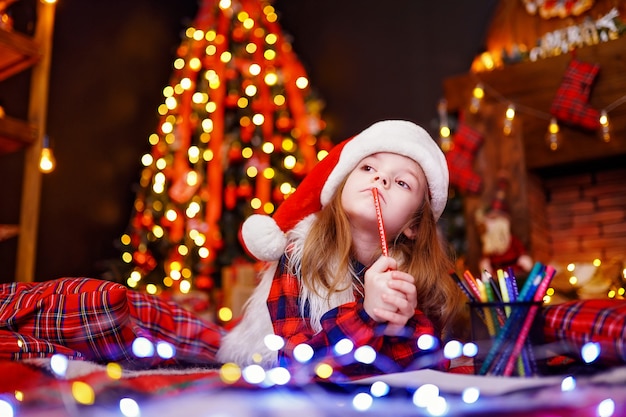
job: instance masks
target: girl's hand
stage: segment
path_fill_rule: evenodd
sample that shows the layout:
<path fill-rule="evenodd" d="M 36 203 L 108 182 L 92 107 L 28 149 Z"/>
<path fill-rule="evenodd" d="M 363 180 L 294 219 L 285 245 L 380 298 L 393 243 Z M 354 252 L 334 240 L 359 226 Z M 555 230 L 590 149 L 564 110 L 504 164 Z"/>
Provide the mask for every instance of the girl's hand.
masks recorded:
<path fill-rule="evenodd" d="M 408 321 L 414 316 L 417 305 L 417 293 L 413 278 L 410 274 L 399 271 L 393 271 L 392 278 L 388 283 L 389 287 L 396 292 L 392 294 L 383 293 L 382 300 L 389 305 L 392 305 L 397 309 L 393 310 L 374 310 L 375 314 L 380 318 L 389 323 L 384 333 L 385 335 L 392 336 L 399 335 Z M 393 294 L 401 294 L 401 296 L 397 296 Z"/>
<path fill-rule="evenodd" d="M 413 283 L 413 277 L 406 273 L 394 270 L 398 267 L 396 260 L 390 257 L 381 256 L 365 273 L 364 282 L 365 291 L 364 302 L 364 308 L 370 317 L 379 322 L 387 322 L 403 326 L 414 313 L 414 308 L 417 304 L 417 297 L 415 287 Z"/>

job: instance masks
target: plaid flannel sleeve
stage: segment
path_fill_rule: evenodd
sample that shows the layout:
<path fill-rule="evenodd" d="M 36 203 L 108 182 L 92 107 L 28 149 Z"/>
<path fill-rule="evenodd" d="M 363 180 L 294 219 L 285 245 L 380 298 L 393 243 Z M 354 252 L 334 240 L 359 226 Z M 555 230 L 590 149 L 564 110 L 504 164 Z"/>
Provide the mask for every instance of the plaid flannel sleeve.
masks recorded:
<path fill-rule="evenodd" d="M 298 277 L 284 271 L 282 262 L 278 269 L 268 296 L 268 306 L 275 333 L 285 338 L 286 346 L 278 355 L 282 364 L 289 365 L 292 361 L 294 348 L 300 344 L 307 344 L 314 350 L 316 358 L 336 363 L 343 366 L 352 365 L 353 353 L 342 357 L 333 354 L 333 346 L 342 339 L 350 339 L 356 349 L 362 346 L 370 346 L 378 353 L 374 367 L 380 371 L 391 372 L 399 371 L 410 367 L 426 353 L 417 347 L 417 338 L 424 334 L 435 335 L 434 326 L 421 311 L 417 310 L 415 316 L 407 323 L 405 336 L 391 337 L 383 335 L 385 325 L 374 321 L 364 310 L 362 298 L 329 310 L 321 319 L 322 330 L 316 334 L 311 327 L 309 318 L 301 316 L 299 300 L 300 293 Z M 369 369 L 365 373 L 376 373 Z"/>

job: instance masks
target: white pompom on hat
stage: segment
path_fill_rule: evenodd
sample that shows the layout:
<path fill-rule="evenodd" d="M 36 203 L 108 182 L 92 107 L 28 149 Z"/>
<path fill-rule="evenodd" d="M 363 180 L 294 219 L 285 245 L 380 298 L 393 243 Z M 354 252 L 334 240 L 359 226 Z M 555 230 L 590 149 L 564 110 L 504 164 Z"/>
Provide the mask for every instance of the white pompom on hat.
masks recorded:
<path fill-rule="evenodd" d="M 401 120 L 384 120 L 372 125 L 353 137 L 334 146 L 326 157 L 316 165 L 300 184 L 294 193 L 281 204 L 272 217 L 265 215 L 255 214 L 247 218 L 242 226 L 240 238 L 247 251 L 256 258 L 263 261 L 277 261 L 284 253 L 287 242 L 286 233 L 306 218 L 320 211 L 332 198 L 345 177 L 354 169 L 363 158 L 376 153 L 389 152 L 409 157 L 420 165 L 427 179 L 431 204 L 435 220 L 439 219 L 445 208 L 448 196 L 449 174 L 446 160 L 439 146 L 425 130 L 412 122 Z"/>

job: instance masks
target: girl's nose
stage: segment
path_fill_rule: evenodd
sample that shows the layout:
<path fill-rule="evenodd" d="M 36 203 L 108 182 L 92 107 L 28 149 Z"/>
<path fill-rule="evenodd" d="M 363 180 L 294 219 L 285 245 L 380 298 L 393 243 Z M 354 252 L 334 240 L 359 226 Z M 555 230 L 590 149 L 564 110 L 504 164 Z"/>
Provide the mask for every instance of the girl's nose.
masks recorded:
<path fill-rule="evenodd" d="M 388 181 L 386 177 L 382 175 L 378 174 L 377 174 L 374 179 L 377 183 L 378 182 L 382 183 L 383 186 L 387 186 L 388 185 Z"/>

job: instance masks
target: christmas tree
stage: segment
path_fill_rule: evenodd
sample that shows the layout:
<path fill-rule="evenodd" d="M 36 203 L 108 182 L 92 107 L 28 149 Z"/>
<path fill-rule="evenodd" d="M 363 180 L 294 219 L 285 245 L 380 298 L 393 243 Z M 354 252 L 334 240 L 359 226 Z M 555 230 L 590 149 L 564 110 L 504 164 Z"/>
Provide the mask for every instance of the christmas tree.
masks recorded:
<path fill-rule="evenodd" d="M 238 240 L 239 225 L 253 212 L 271 214 L 279 204 L 293 192 L 300 181 L 333 144 L 323 136 L 324 124 L 320 115 L 322 104 L 310 87 L 305 71 L 277 22 L 277 14 L 271 4 L 258 0 L 204 0 L 192 26 L 187 29 L 178 50 L 170 83 L 163 91 L 164 99 L 158 110 L 160 120 L 157 129 L 149 138 L 151 152 L 142 157 L 143 168 L 128 232 L 122 236 L 123 260 L 128 267 L 122 277 L 129 286 L 155 293 L 167 288 L 184 293 L 193 288 L 208 290 L 219 284 L 220 268 L 247 257 Z"/>

